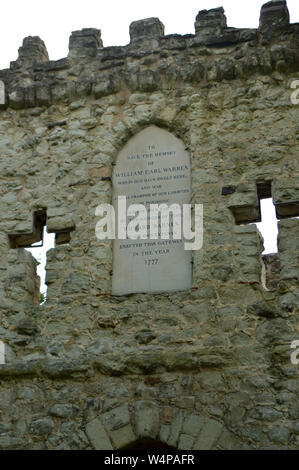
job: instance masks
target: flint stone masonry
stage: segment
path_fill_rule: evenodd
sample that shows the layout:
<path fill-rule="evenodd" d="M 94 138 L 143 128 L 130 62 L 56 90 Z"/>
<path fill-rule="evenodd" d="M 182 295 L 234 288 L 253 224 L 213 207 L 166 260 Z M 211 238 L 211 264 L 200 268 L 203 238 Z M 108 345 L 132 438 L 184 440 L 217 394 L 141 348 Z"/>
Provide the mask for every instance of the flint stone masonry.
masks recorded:
<path fill-rule="evenodd" d="M 290 24 L 286 2 L 271 2 L 262 7 L 260 28 L 244 30 L 227 26 L 223 9 L 200 12 L 196 19 L 196 34 L 165 36 L 162 23 L 153 18 L 132 23 L 130 45 L 104 48 L 99 29 L 90 28 L 71 33 L 69 57 L 51 62 L 40 38 L 25 38 L 17 60 L 0 73 L 0 79 L 5 83 L 6 100 L 0 110 L 0 339 L 5 345 L 5 364 L 0 365 L 0 449 L 106 449 L 168 447 L 183 449 L 298 449 L 298 366 L 291 364 L 291 343 L 299 339 L 298 250 L 298 112 L 298 105 L 291 104 L 291 83 L 299 77 L 299 24 Z M 148 292 L 112 295 L 115 255 L 112 242 L 95 238 L 95 210 L 100 203 L 112 204 L 113 180 L 117 159 L 129 141 L 152 127 L 179 141 L 191 159 L 191 202 L 204 205 L 204 244 L 202 250 L 192 253 L 192 279 L 185 291 Z M 279 219 L 279 253 L 262 260 L 263 240 L 255 225 L 242 225 L 259 218 L 259 199 L 268 195 L 270 189 Z M 23 248 L 39 237 L 42 226 L 56 233 L 56 246 L 47 253 L 46 280 L 48 287 L 46 302 L 41 305 L 35 258 Z M 174 258 L 174 270 L 181 267 Z"/>

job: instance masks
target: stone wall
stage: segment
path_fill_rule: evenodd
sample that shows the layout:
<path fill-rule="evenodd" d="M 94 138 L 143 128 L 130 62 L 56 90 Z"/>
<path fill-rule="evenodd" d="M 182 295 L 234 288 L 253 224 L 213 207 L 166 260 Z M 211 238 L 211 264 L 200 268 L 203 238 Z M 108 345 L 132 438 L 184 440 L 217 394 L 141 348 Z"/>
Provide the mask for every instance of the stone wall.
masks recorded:
<path fill-rule="evenodd" d="M 68 58 L 49 62 L 45 44 L 37 37 L 26 38 L 9 70 L 0 71 L 7 97 L 0 111 L 0 339 L 6 343 L 6 365 L 0 365 L 0 449 L 118 449 L 149 438 L 179 449 L 232 449 L 299 448 L 298 366 L 291 365 L 291 343 L 298 338 L 298 218 L 299 183 L 298 174 L 298 106 L 291 104 L 291 84 L 299 74 L 299 24 L 290 24 L 285 1 L 272 1 L 263 6 L 259 29 L 228 29 L 223 9 L 199 12 L 195 22 L 196 34 L 164 36 L 164 27 L 156 17 L 133 23 L 130 28 L 131 44 L 121 47 L 103 47 L 100 30 L 86 29 L 72 33 Z M 132 135 L 154 123 L 184 140 L 192 159 L 192 202 L 204 204 L 204 248 L 193 255 L 193 286 L 190 291 L 158 295 L 139 294 L 121 297 L 111 296 L 112 244 L 95 239 L 95 209 L 100 203 L 111 202 L 111 175 L 116 155 Z M 265 290 L 262 281 L 262 239 L 253 222 L 259 220 L 259 198 L 270 191 L 281 219 L 279 226 L 280 278 L 272 290 Z M 47 253 L 47 302 L 39 307 L 39 284 L 33 259 L 23 248 L 40 239 L 42 224 L 56 235 L 56 247 Z"/>

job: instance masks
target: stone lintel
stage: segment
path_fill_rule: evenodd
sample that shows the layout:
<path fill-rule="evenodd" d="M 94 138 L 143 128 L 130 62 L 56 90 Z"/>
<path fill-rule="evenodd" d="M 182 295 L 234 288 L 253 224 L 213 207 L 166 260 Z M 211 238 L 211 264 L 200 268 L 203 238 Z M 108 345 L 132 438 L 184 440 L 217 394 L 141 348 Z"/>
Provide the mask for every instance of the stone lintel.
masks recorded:
<path fill-rule="evenodd" d="M 290 179 L 286 180 L 282 180 L 278 183 L 274 184 L 273 193 L 273 198 L 276 209 L 277 218 L 279 219 L 290 218 L 299 216 L 299 181 L 297 177 Z"/>
<path fill-rule="evenodd" d="M 231 206 L 230 209 L 232 212 L 234 216 L 236 224 L 241 225 L 241 224 L 245 224 L 261 222 L 261 213 L 259 205 L 255 206 L 257 207 L 251 206 Z"/>
<path fill-rule="evenodd" d="M 278 219 L 283 219 L 288 218 L 299 217 L 299 201 L 294 201 L 296 202 L 290 202 L 277 204 L 275 205 L 276 209 L 276 214 Z"/>

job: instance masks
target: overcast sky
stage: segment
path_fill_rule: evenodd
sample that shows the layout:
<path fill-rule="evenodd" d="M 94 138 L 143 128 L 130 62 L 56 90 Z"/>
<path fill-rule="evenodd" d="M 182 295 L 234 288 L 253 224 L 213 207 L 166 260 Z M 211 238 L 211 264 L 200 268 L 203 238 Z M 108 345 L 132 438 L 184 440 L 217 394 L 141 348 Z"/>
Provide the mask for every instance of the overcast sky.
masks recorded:
<path fill-rule="evenodd" d="M 169 0 L 152 0 L 148 1 L 140 0 L 51 0 L 47 1 L 39 0 L 8 0 L 1 3 L 1 23 L 0 36 L 1 46 L 0 69 L 8 67 L 10 61 L 16 60 L 19 48 L 24 37 L 38 35 L 44 40 L 51 60 L 55 60 L 65 57 L 68 52 L 68 39 L 72 31 L 88 27 L 94 27 L 102 30 L 103 46 L 124 45 L 129 42 L 129 26 L 132 21 L 153 16 L 158 17 L 165 24 L 165 34 L 185 34 L 194 33 L 194 22 L 198 11 L 223 6 L 225 10 L 229 26 L 238 27 L 258 27 L 260 8 L 267 0 L 187 0 L 183 1 Z M 299 0 L 287 0 L 291 16 L 291 22 L 299 22 Z"/>

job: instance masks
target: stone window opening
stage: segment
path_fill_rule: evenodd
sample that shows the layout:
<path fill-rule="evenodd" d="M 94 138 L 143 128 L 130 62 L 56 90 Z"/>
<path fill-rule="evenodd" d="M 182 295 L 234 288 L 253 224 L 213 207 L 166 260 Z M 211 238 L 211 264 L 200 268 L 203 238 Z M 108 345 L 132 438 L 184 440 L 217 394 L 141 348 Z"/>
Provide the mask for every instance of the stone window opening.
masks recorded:
<path fill-rule="evenodd" d="M 271 198 L 260 199 L 261 213 L 261 217 L 262 221 L 255 224 L 261 233 L 264 241 L 264 250 L 262 254 L 262 283 L 265 290 L 276 290 L 280 277 L 280 260 L 278 248 L 278 220 L 276 216 L 275 205 L 274 207 L 272 196 Z"/>
<path fill-rule="evenodd" d="M 272 193 L 272 187 L 271 182 L 257 184 L 257 192 L 260 205 L 261 217 L 261 222 L 255 224 L 264 238 L 264 251 L 262 254 L 263 267 L 262 265 L 262 279 L 263 287 L 267 290 L 273 290 L 277 289 L 280 278 L 281 263 L 278 242 L 279 231 L 278 228 L 278 223 L 284 219 L 298 219 L 298 203 L 294 202 L 286 204 L 274 204 Z"/>
<path fill-rule="evenodd" d="M 274 202 L 272 194 L 272 181 L 264 181 L 256 183 L 255 204 L 248 204 L 250 198 L 245 201 L 247 203 L 230 206 L 237 225 L 256 225 L 263 239 L 264 250 L 261 256 L 262 266 L 261 282 L 265 290 L 272 290 L 276 288 L 280 279 L 280 259 L 278 247 L 278 224 L 280 217 L 280 213 L 277 206 Z M 240 189 L 234 186 L 223 187 L 222 195 L 226 197 L 233 195 L 239 191 L 239 196 L 244 190 L 244 188 Z"/>
<path fill-rule="evenodd" d="M 262 255 L 279 253 L 278 244 L 278 222 L 283 219 L 298 219 L 298 202 L 293 202 L 285 204 L 274 204 L 272 192 L 272 182 L 257 183 L 257 193 L 260 206 L 261 222 L 255 223 L 263 236 L 265 249 Z"/>
<path fill-rule="evenodd" d="M 47 228 L 47 212 L 44 210 L 34 212 L 33 217 L 33 228 L 31 233 L 21 234 L 13 234 L 9 235 L 9 246 L 13 249 L 24 249 L 30 252 L 37 262 L 37 267 L 36 272 L 40 279 L 40 305 L 42 305 L 46 302 L 47 296 L 47 286 L 45 283 L 46 274 L 47 252 L 51 249 L 61 245 L 68 245 L 71 239 L 70 230 L 53 233 L 48 233 Z"/>
<path fill-rule="evenodd" d="M 24 248 L 32 254 L 38 263 L 37 268 L 37 274 L 40 278 L 40 305 L 42 305 L 46 302 L 47 296 L 47 286 L 45 283 L 46 272 L 47 252 L 51 249 L 55 247 L 55 234 L 48 233 L 45 226 L 43 229 L 42 240 L 42 244 L 35 244 L 28 247 Z"/>
<path fill-rule="evenodd" d="M 261 222 L 256 223 L 257 228 L 258 228 L 262 235 L 264 240 L 264 250 L 262 255 L 273 254 L 278 254 L 278 220 L 276 216 L 275 208 L 272 197 L 270 198 L 260 199 L 261 215 Z"/>
<path fill-rule="evenodd" d="M 261 276 L 263 288 L 267 291 L 276 289 L 280 278 L 280 261 L 278 247 L 278 220 L 272 194 L 272 183 L 270 182 L 257 183 L 257 192 L 260 209 L 261 221 L 256 223 L 256 225 L 263 238 L 264 250 L 262 254 L 262 276 Z"/>

